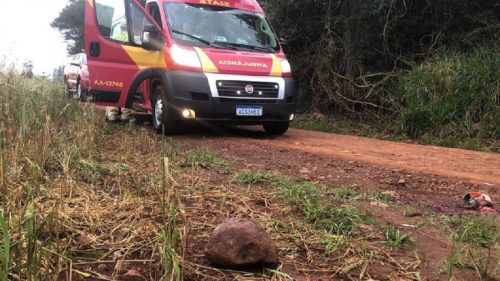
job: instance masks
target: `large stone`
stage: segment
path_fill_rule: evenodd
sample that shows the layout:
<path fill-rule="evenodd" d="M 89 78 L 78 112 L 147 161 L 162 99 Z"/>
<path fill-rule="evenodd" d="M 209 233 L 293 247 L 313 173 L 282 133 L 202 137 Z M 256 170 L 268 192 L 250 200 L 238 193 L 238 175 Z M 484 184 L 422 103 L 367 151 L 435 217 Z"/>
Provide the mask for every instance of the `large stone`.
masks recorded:
<path fill-rule="evenodd" d="M 278 265 L 279 261 L 276 247 L 263 227 L 258 223 L 249 219 L 245 219 L 229 218 L 217 226 L 213 232 L 206 247 L 206 252 L 208 260 L 214 265 L 229 268 L 246 268 Z"/>

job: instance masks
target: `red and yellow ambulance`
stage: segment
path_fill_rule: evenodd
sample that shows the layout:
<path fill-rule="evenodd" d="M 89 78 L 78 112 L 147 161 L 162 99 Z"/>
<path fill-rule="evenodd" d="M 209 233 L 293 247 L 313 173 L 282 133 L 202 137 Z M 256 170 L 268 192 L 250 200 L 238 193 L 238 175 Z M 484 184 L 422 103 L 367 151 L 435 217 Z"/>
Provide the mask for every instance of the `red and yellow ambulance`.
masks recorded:
<path fill-rule="evenodd" d="M 293 118 L 296 105 L 296 84 L 291 74 L 291 69 L 277 37 L 256 0 L 148 0 L 143 7 L 138 0 L 85 0 L 85 47 L 93 92 L 97 103 L 103 105 L 122 107 L 151 112 L 154 126 L 157 131 L 167 133 L 176 128 L 181 121 L 213 122 L 237 125 L 262 125 L 268 134 L 284 134 Z"/>

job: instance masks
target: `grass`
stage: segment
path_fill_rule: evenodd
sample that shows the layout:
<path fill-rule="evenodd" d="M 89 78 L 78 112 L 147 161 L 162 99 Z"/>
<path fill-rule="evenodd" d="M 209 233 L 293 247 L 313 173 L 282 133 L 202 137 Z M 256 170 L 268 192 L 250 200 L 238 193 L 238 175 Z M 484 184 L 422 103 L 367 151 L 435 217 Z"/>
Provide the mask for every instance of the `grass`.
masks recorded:
<path fill-rule="evenodd" d="M 316 131 L 334 133 L 348 135 L 355 135 L 359 136 L 370 137 L 387 140 L 400 140 L 405 138 L 394 133 L 397 129 L 396 125 L 389 120 L 377 120 L 375 123 L 372 118 L 365 120 L 361 119 L 357 120 L 344 116 L 330 115 L 324 115 L 316 113 L 305 113 L 301 114 L 296 114 L 296 119 L 290 124 L 295 128 Z"/>
<path fill-rule="evenodd" d="M 383 229 L 384 235 L 386 239 L 388 244 L 393 248 L 400 248 L 404 246 L 405 245 L 410 244 L 413 242 L 409 235 L 405 234 L 399 229 L 393 226 L 388 226 Z"/>
<path fill-rule="evenodd" d="M 328 116 L 316 113 L 299 114 L 292 125 L 297 128 L 312 130 L 371 137 L 388 140 L 412 140 L 420 143 L 477 150 L 500 152 L 500 55 L 496 49 L 478 49 L 469 54 L 447 53 L 414 66 L 411 70 L 401 75 L 395 85 L 388 87 L 388 98 L 395 113 L 374 112 L 362 114 L 354 121 L 348 116 L 342 116 L 334 115 Z"/>
<path fill-rule="evenodd" d="M 460 141 L 460 138 L 465 138 L 468 143 L 473 139 L 479 141 L 483 138 L 500 138 L 497 121 L 500 109 L 497 105 L 500 91 L 500 55 L 496 51 L 485 49 L 479 49 L 469 55 L 455 54 L 444 56 L 436 60 L 430 60 L 414 68 L 401 80 L 403 104 L 401 111 L 401 124 L 403 132 L 412 138 L 418 138 L 425 135 L 436 138 L 441 143 L 451 145 Z"/>
<path fill-rule="evenodd" d="M 186 154 L 186 159 L 188 163 L 193 163 L 204 167 L 217 166 L 225 166 L 227 163 L 212 152 L 209 150 L 205 148 L 199 148 L 201 149 L 197 149 L 189 150 Z"/>
<path fill-rule="evenodd" d="M 454 248 L 450 257 L 444 260 L 444 266 L 449 278 L 453 277 L 454 268 L 474 270 L 479 278 L 498 277 L 500 273 L 500 264 L 498 259 L 500 251 L 500 225 L 497 217 L 493 216 L 451 215 L 453 216 L 443 216 L 439 217 L 439 223 L 444 224 L 450 235 L 450 239 L 454 241 Z"/>
<path fill-rule="evenodd" d="M 3 210 L 0 214 L 0 224 L 2 232 L 3 242 L 3 244 L 0 248 L 0 257 L 2 262 L 1 267 L 0 277 L 2 281 L 6 281 L 9 280 L 8 274 L 10 266 L 10 252 L 11 244 L 10 235 L 9 231 L 8 226 L 4 217 Z"/>
<path fill-rule="evenodd" d="M 497 219 L 494 217 L 489 217 L 477 216 L 479 217 L 464 215 L 454 215 L 447 217 L 442 217 L 441 220 L 447 224 L 450 234 L 450 236 L 454 241 L 472 244 L 487 248 L 492 248 L 500 242 L 500 226 Z"/>
<path fill-rule="evenodd" d="M 361 280 L 374 275 L 372 264 L 382 263 L 391 269 L 395 278 L 407 276 L 413 261 L 395 259 L 387 245 L 380 245 L 380 239 L 366 230 L 363 225 L 374 223 L 370 215 L 358 206 L 366 200 L 388 200 L 379 194 L 362 192 L 348 187 L 334 188 L 333 194 L 325 195 L 325 189 L 312 182 L 247 170 L 228 175 L 224 170 L 229 168 L 228 162 L 207 149 L 182 150 L 178 144 L 165 137 L 159 137 L 147 126 L 107 126 L 91 106 L 66 99 L 59 84 L 48 81 L 0 74 L 1 105 L 0 118 L 0 167 L 1 209 L 0 280 L 38 280 L 81 279 L 98 280 L 121 279 L 126 272 L 134 270 L 147 280 L 291 280 L 283 268 L 252 272 L 243 272 L 212 268 L 203 258 L 204 243 L 215 226 L 228 216 L 249 217 L 262 222 L 280 247 L 282 260 L 288 265 L 294 265 L 304 271 L 303 275 L 323 273 L 328 277 Z M 253 185 L 250 192 L 241 192 L 241 184 Z M 185 162 L 197 164 L 185 170 Z"/>
<path fill-rule="evenodd" d="M 427 214 L 429 212 L 423 208 L 425 207 L 419 206 L 408 206 L 408 208 L 407 206 L 403 212 L 403 215 L 406 217 L 419 217 Z"/>
<path fill-rule="evenodd" d="M 56 186 L 79 170 L 77 161 L 71 158 L 72 151 L 79 151 L 80 159 L 85 159 L 93 148 L 99 131 L 95 115 L 86 111 L 77 104 L 64 98 L 62 85 L 42 79 L 21 77 L 13 71 L 0 75 L 0 143 L 0 181 L 2 192 L 0 200 L 2 204 L 2 270 L 0 275 L 4 279 L 10 279 L 13 274 L 24 280 L 46 279 L 55 275 L 54 261 L 58 259 L 43 249 L 63 249 L 61 239 L 54 239 L 54 230 L 62 228 L 62 222 L 55 218 L 56 212 L 45 209 L 47 203 L 52 204 L 60 200 Z M 82 121 L 86 123 L 84 127 L 74 126 Z M 49 186 L 52 190 L 48 191 Z"/>
<path fill-rule="evenodd" d="M 168 212 L 162 213 L 160 192 L 151 186 L 161 188 L 161 165 L 156 165 L 150 173 L 144 173 L 144 153 L 156 157 L 148 163 L 158 163 L 158 140 L 151 138 L 139 138 L 140 128 L 106 126 L 98 112 L 90 106 L 65 97 L 62 83 L 42 79 L 22 77 L 14 71 L 0 70 L 0 242 L 0 280 L 69 280 L 78 276 L 94 279 L 103 279 L 103 274 L 96 271 L 103 258 L 103 265 L 112 264 L 111 270 L 114 276 L 119 276 L 128 270 L 126 264 L 139 265 L 133 260 L 146 260 L 140 264 L 149 271 L 139 273 L 159 281 L 164 273 L 166 280 L 180 276 L 179 241 L 184 238 L 174 222 L 178 215 L 172 209 L 173 204 L 169 204 Z M 151 260 L 152 253 L 156 253 L 163 248 L 162 264 L 155 265 L 160 259 Z M 175 154 L 176 147 L 167 145 L 166 157 Z M 112 136 L 113 129 L 121 133 Z M 172 175 L 164 175 L 170 180 Z"/>
<path fill-rule="evenodd" d="M 383 194 L 379 192 L 362 192 L 352 187 L 348 186 L 340 186 L 342 187 L 333 188 L 333 190 L 326 193 L 331 196 L 338 201 L 372 201 L 389 202 L 394 202 L 393 198 L 387 195 Z"/>
<path fill-rule="evenodd" d="M 265 177 L 262 173 L 258 171 L 248 170 L 243 170 L 235 174 L 234 179 L 236 182 L 246 184 L 256 184 L 264 181 Z"/>
<path fill-rule="evenodd" d="M 353 206 L 343 204 L 333 205 L 324 200 L 323 194 L 320 191 L 312 182 L 301 182 L 285 177 L 275 176 L 270 179 L 272 185 L 278 187 L 282 196 L 304 214 L 307 220 L 312 223 L 318 228 L 333 234 L 349 236 L 354 232 L 359 224 L 364 223 L 371 223 L 369 215 Z"/>

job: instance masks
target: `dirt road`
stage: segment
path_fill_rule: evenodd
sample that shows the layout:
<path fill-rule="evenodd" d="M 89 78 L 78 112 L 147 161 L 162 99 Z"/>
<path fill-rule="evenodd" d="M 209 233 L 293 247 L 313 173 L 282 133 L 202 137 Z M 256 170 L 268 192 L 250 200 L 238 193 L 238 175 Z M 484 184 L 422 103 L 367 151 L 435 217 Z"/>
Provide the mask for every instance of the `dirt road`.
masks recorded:
<path fill-rule="evenodd" d="M 217 145 L 209 145 L 214 148 L 222 148 L 230 146 L 236 151 L 226 152 L 239 156 L 250 156 L 249 162 L 265 150 L 267 156 L 286 151 L 293 155 L 297 156 L 303 153 L 323 157 L 346 160 L 415 173 L 441 176 L 471 181 L 480 184 L 500 186 L 500 154 L 449 148 L 402 143 L 372 139 L 368 138 L 292 129 L 284 136 L 270 138 L 265 136 L 258 128 L 248 127 L 237 129 L 226 132 L 198 135 L 198 137 L 207 140 L 207 145 L 214 141 Z M 193 143 L 192 134 L 179 136 L 185 141 Z M 295 157 L 294 162 L 301 160 Z"/>
<path fill-rule="evenodd" d="M 453 177 L 500 185 L 500 154 L 479 152 L 457 149 L 392 142 L 366 138 L 300 130 L 291 130 L 287 137 L 274 140 L 266 141 L 269 145 L 304 151 L 316 154 L 327 155 L 352 160 L 361 161 L 377 165 L 408 170 L 415 172 L 432 173 L 449 177 Z"/>
<path fill-rule="evenodd" d="M 480 184 L 486 184 L 486 187 L 500 186 L 500 154 L 467 150 L 380 140 L 370 138 L 294 129 L 290 129 L 284 136 L 270 137 L 265 135 L 259 126 L 225 129 L 214 127 L 210 129 L 204 128 L 187 128 L 188 132 L 182 132 L 176 137 L 189 143 L 201 138 L 210 142 L 216 142 L 215 149 L 227 146 L 229 144 L 235 146 L 234 157 L 241 153 L 256 157 L 260 155 L 260 150 L 265 150 L 268 154 L 285 149 L 303 153 L 363 163 L 415 173 L 421 173 L 467 180 Z M 247 151 L 249 144 L 258 145 L 255 151 Z M 139 119 L 147 122 L 149 115 L 141 115 Z M 97 106 L 98 110 L 104 114 L 104 108 Z M 196 145 L 204 145 L 204 143 L 196 143 Z"/>

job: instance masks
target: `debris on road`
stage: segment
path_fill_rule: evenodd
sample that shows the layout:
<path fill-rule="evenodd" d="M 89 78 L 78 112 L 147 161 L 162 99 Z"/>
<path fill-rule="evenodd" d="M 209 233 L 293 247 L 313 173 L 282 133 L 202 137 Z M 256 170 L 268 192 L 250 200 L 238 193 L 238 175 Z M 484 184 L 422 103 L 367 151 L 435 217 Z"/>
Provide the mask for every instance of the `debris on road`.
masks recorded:
<path fill-rule="evenodd" d="M 257 222 L 253 220 L 247 219 L 229 218 L 215 228 L 208 242 L 206 249 L 206 254 L 209 261 L 214 265 L 234 269 L 268 266 L 276 266 L 279 262 L 277 248 L 270 238 L 263 227 Z"/>
<path fill-rule="evenodd" d="M 416 225 L 406 224 L 402 224 L 403 227 L 416 228 L 417 226 Z"/>
<path fill-rule="evenodd" d="M 396 191 L 389 190 L 381 192 L 381 196 L 382 195 L 392 198 L 391 199 L 396 201 L 400 199 L 400 196 Z"/>
<path fill-rule="evenodd" d="M 470 192 L 465 195 L 463 199 L 465 205 L 461 207 L 469 210 L 486 211 L 495 211 L 491 198 L 487 195 L 480 192 Z"/>

